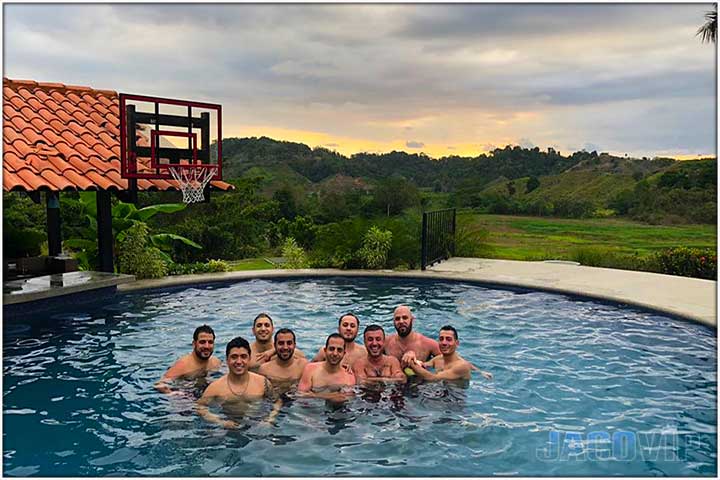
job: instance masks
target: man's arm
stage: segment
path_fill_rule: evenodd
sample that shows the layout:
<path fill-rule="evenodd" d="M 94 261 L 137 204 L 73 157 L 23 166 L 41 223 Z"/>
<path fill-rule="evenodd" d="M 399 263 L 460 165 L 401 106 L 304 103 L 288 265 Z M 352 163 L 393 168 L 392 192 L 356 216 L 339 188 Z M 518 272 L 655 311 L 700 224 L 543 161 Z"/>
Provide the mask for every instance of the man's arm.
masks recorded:
<path fill-rule="evenodd" d="M 390 357 L 391 375 L 388 381 L 406 382 L 407 378 L 402 369 L 398 360 L 394 357 Z"/>
<path fill-rule="evenodd" d="M 366 377 L 361 380 L 369 383 L 376 382 L 381 382 L 385 383 L 394 382 L 401 382 L 403 383 L 407 381 L 407 377 L 403 372 L 400 366 L 400 362 L 394 357 L 389 357 L 390 376 L 373 377 Z M 360 383 L 360 378 L 358 378 L 358 383 Z M 356 371 L 356 377 L 358 374 Z"/>
<path fill-rule="evenodd" d="M 363 359 L 360 359 L 355 361 L 351 367 L 352 371 L 356 377 L 357 383 L 361 383 L 369 379 L 365 373 L 364 364 L 365 363 Z"/>
<path fill-rule="evenodd" d="M 430 356 L 434 358 L 435 357 L 439 355 L 441 355 L 441 351 L 440 351 L 438 342 L 435 340 L 425 337 L 426 343 L 426 347 L 430 352 Z M 428 358 L 424 359 L 420 360 L 426 361 L 427 359 Z"/>
<path fill-rule="evenodd" d="M 276 352 L 274 348 L 261 352 L 257 352 L 252 355 L 252 359 L 249 368 L 252 369 L 257 369 L 261 365 L 269 361 L 274 356 Z"/>
<path fill-rule="evenodd" d="M 155 389 L 163 393 L 171 393 L 172 389 L 167 383 L 172 381 L 186 373 L 184 366 L 183 357 L 175 362 L 165 373 L 161 379 L 154 384 Z"/>
<path fill-rule="evenodd" d="M 214 385 L 215 382 L 206 389 L 201 398 L 197 401 L 195 409 L 197 413 L 207 421 L 213 423 L 217 424 L 226 428 L 236 428 L 239 426 L 236 422 L 229 420 L 224 420 L 218 415 L 211 412 L 208 407 L 216 397 Z"/>
<path fill-rule="evenodd" d="M 425 380 L 433 381 L 446 380 L 454 380 L 461 379 L 470 373 L 470 367 L 468 363 L 464 363 L 442 371 L 438 373 L 432 373 L 417 363 L 413 363 L 409 365 L 416 374 Z"/>
<path fill-rule="evenodd" d="M 297 388 L 298 393 L 305 393 L 310 391 L 312 387 L 312 373 L 314 369 L 311 365 L 312 364 L 308 364 L 304 367 L 302 375 Z"/>

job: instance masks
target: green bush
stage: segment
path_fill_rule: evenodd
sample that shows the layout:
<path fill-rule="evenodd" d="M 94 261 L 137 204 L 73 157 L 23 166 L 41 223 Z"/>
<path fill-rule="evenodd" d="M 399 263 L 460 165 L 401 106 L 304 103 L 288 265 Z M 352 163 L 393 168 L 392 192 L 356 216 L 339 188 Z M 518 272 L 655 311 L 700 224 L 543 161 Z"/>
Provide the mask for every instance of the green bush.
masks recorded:
<path fill-rule="evenodd" d="M 472 227 L 464 224 L 458 224 L 456 229 L 455 240 L 455 256 L 460 257 L 488 257 L 491 253 L 491 247 L 486 243 L 489 233 L 487 230 L 477 226 Z"/>
<path fill-rule="evenodd" d="M 311 267 L 319 268 L 328 267 L 345 269 L 350 268 L 360 268 L 360 262 L 356 254 L 362 246 L 363 233 L 368 229 L 368 220 L 359 217 L 353 219 L 319 226 L 314 246 L 309 255 Z"/>
<path fill-rule="evenodd" d="M 389 252 L 392 245 L 392 232 L 380 229 L 376 226 L 372 226 L 366 233 L 363 240 L 363 245 L 358 254 L 364 267 L 371 269 L 376 269 L 383 268 L 387 262 Z"/>
<path fill-rule="evenodd" d="M 302 247 L 299 246 L 293 237 L 288 237 L 283 244 L 282 249 L 282 256 L 286 259 L 286 263 L 282 264 L 282 268 L 289 269 L 298 269 L 307 268 L 309 265 L 306 254 Z"/>
<path fill-rule="evenodd" d="M 42 244 L 47 241 L 46 224 L 46 214 L 44 206 L 33 202 L 30 198 L 17 192 L 3 192 L 3 256 L 12 258 L 19 257 L 36 256 L 42 254 Z"/>
<path fill-rule="evenodd" d="M 650 265 L 659 273 L 715 280 L 717 279 L 717 256 L 716 252 L 710 249 L 705 249 L 681 247 L 677 247 L 663 250 L 652 255 L 650 259 Z"/>
<path fill-rule="evenodd" d="M 211 260 L 205 263 L 201 262 L 185 263 L 174 263 L 170 265 L 168 275 L 181 275 L 192 274 L 209 273 L 230 271 L 229 265 L 225 261 L 219 260 Z"/>
<path fill-rule="evenodd" d="M 135 275 L 137 279 L 154 278 L 159 278 L 167 275 L 168 269 L 162 253 L 158 248 L 151 246 L 149 238 L 149 228 L 145 223 L 137 222 L 134 225 L 126 230 L 124 237 L 120 242 L 119 268 L 120 272 Z"/>
<path fill-rule="evenodd" d="M 211 259 L 206 264 L 209 272 L 226 272 L 230 270 L 230 267 L 228 263 L 222 260 L 216 259 Z"/>

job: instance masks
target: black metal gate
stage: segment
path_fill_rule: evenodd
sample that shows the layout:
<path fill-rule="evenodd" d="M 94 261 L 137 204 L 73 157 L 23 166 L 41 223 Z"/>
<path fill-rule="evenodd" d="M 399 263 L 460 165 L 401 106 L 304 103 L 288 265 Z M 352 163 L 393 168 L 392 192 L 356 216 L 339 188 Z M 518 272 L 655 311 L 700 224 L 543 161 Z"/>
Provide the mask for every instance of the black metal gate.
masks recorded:
<path fill-rule="evenodd" d="M 427 266 L 449 258 L 455 254 L 456 209 L 446 209 L 423 213 L 421 243 L 422 241 L 421 254 L 421 269 L 425 270 Z"/>

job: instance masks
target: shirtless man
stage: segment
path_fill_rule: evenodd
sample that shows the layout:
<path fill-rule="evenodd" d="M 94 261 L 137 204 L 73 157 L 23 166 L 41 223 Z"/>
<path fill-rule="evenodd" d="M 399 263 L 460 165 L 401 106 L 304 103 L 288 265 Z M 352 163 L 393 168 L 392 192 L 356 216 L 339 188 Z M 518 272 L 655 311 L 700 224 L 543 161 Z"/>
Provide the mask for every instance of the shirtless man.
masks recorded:
<path fill-rule="evenodd" d="M 203 325 L 195 329 L 192 343 L 193 351 L 177 360 L 165 373 L 161 379 L 154 385 L 157 390 L 163 393 L 170 393 L 173 391 L 167 383 L 179 378 L 194 378 L 204 376 L 207 372 L 216 370 L 220 368 L 221 362 L 218 358 L 213 356 L 215 336 L 213 329 L 207 325 Z"/>
<path fill-rule="evenodd" d="M 367 352 L 366 348 L 354 341 L 359 333 L 359 320 L 353 313 L 346 313 L 339 318 L 338 325 L 338 332 L 345 342 L 345 352 L 342 364 L 349 369 L 355 361 L 366 356 Z M 320 362 L 326 359 L 325 347 L 322 347 L 311 361 L 316 362 Z"/>
<path fill-rule="evenodd" d="M 273 343 L 273 335 L 274 327 L 272 318 L 267 313 L 260 313 L 253 321 L 252 332 L 256 339 L 251 346 L 252 351 L 255 352 L 251 360 L 250 367 L 251 370 L 257 370 L 259 366 L 269 361 L 276 353 Z M 302 351 L 295 349 L 295 355 L 304 357 Z"/>
<path fill-rule="evenodd" d="M 303 357 L 293 355 L 296 350 L 296 338 L 293 331 L 286 328 L 281 328 L 275 333 L 274 340 L 274 348 L 277 354 L 272 360 L 260 366 L 258 373 L 267 377 L 274 383 L 279 382 L 292 382 L 297 381 L 301 378 L 305 365 L 309 362 Z"/>
<path fill-rule="evenodd" d="M 425 363 L 419 362 L 413 362 L 408 365 L 417 375 L 426 380 L 434 381 L 445 380 L 470 380 L 473 367 L 470 362 L 463 359 L 456 351 L 459 344 L 458 334 L 455 328 L 449 325 L 440 328 L 438 341 L 441 354 L 435 357 L 430 361 Z M 492 375 L 486 372 L 481 373 L 487 378 L 492 378 Z M 435 373 L 429 372 L 426 368 L 434 368 Z"/>
<path fill-rule="evenodd" d="M 316 397 L 336 401 L 345 401 L 349 395 L 340 391 L 345 386 L 355 385 L 356 381 L 355 375 L 347 369 L 342 367 L 341 363 L 345 355 L 345 349 L 346 341 L 341 335 L 334 333 L 327 338 L 324 351 L 326 357 L 326 361 L 309 363 L 305 367 L 297 391 L 304 396 Z M 317 390 L 325 390 L 324 392 Z M 336 390 L 332 392 L 328 390 Z"/>
<path fill-rule="evenodd" d="M 397 333 L 390 336 L 386 339 L 385 346 L 385 352 L 389 355 L 393 356 L 398 359 L 403 367 L 407 367 L 416 360 L 425 361 L 432 357 L 441 353 L 437 342 L 419 333 L 412 330 L 414 317 L 409 307 L 401 305 L 394 310 L 393 321 Z"/>
<path fill-rule="evenodd" d="M 385 333 L 382 327 L 378 325 L 369 325 L 365 330 L 363 336 L 366 349 L 368 353 L 366 357 L 356 360 L 352 366 L 353 371 L 357 378 L 359 383 L 364 382 L 406 382 L 406 377 L 402 371 L 399 360 L 397 358 L 384 354 L 385 340 Z"/>
<path fill-rule="evenodd" d="M 207 421 L 221 425 L 227 428 L 234 428 L 238 426 L 236 422 L 229 420 L 224 420 L 219 416 L 209 411 L 208 405 L 212 403 L 224 404 L 252 400 L 258 400 L 271 394 L 273 387 L 267 378 L 249 371 L 249 367 L 251 355 L 251 348 L 247 340 L 241 337 L 236 337 L 227 344 L 226 351 L 226 360 L 228 368 L 228 373 L 211 383 L 197 403 L 196 410 Z"/>

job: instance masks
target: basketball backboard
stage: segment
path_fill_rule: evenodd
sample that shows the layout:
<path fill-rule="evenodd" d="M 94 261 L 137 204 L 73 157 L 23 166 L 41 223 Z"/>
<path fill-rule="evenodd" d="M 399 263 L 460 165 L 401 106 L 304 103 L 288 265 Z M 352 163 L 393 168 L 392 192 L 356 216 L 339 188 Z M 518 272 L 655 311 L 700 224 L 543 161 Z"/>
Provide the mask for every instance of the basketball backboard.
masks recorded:
<path fill-rule="evenodd" d="M 194 170 L 213 169 L 212 180 L 222 180 L 222 137 L 221 132 L 222 110 L 220 105 L 198 102 L 120 93 L 121 171 L 121 177 L 131 179 L 174 179 L 169 168 Z"/>

